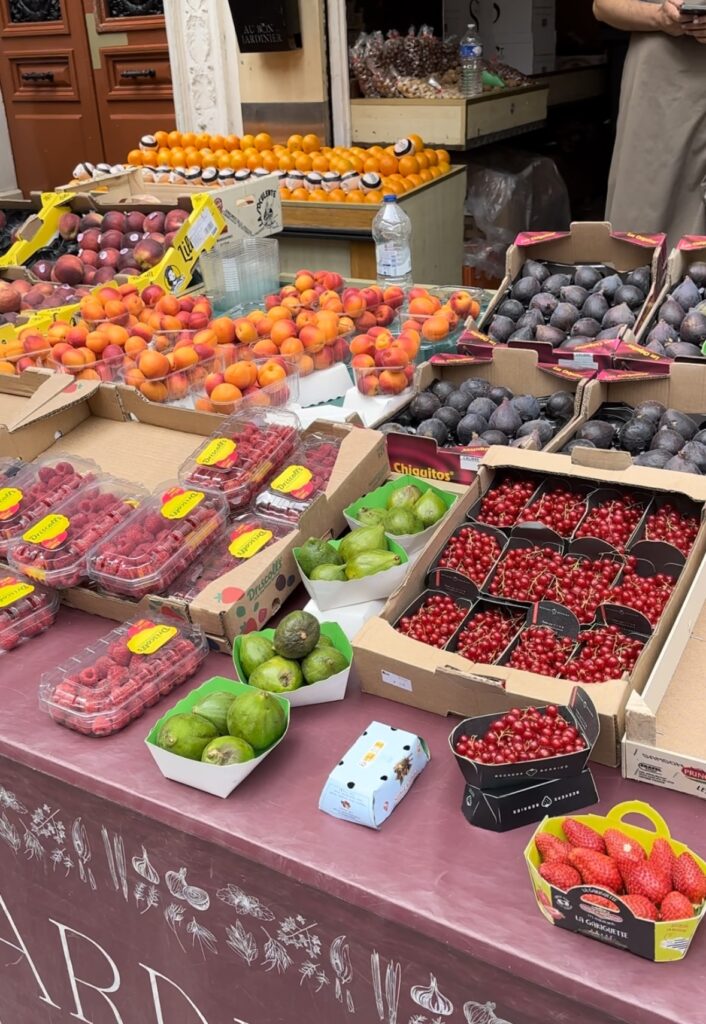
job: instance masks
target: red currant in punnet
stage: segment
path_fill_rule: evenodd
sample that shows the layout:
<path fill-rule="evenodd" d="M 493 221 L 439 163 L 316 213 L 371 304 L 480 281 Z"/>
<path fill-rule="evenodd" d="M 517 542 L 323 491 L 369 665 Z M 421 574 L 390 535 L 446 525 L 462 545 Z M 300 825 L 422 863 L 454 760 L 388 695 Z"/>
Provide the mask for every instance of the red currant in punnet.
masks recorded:
<path fill-rule="evenodd" d="M 518 517 L 517 522 L 535 522 L 542 523 L 563 537 L 568 538 L 574 533 L 586 511 L 586 500 L 584 495 L 577 493 L 567 486 L 556 485 L 525 507 Z"/>
<path fill-rule="evenodd" d="M 644 513 L 646 504 L 636 500 L 628 495 L 622 495 L 618 498 L 605 500 L 591 509 L 576 532 L 576 537 L 594 537 L 605 541 L 613 546 L 618 552 L 623 552 L 628 542 Z"/>
<path fill-rule="evenodd" d="M 513 764 L 544 759 L 557 756 L 566 756 L 586 749 L 587 744 L 577 729 L 563 717 L 555 705 L 550 705 L 541 710 L 531 707 L 525 709 L 513 708 L 510 712 L 494 721 L 482 736 L 462 734 L 454 743 L 454 750 L 457 755 L 482 764 L 493 765 Z"/>
<path fill-rule="evenodd" d="M 476 613 L 460 634 L 456 652 L 471 661 L 486 664 L 495 664 L 516 634 L 524 619 L 523 615 L 510 613 L 504 609 L 493 609 Z"/>
<path fill-rule="evenodd" d="M 487 493 L 482 500 L 480 509 L 476 516 L 477 521 L 501 528 L 515 525 L 522 510 L 534 493 L 537 487 L 537 482 L 529 479 L 514 479 L 510 478 L 492 487 Z"/>
<path fill-rule="evenodd" d="M 402 634 L 439 649 L 443 648 L 454 633 L 467 613 L 467 609 L 462 606 L 446 595 L 436 594 L 430 596 L 418 610 L 411 615 L 402 617 L 398 622 L 395 628 Z"/>
<path fill-rule="evenodd" d="M 645 645 L 644 640 L 627 636 L 615 625 L 611 625 L 582 632 L 579 638 L 579 648 L 563 674 L 566 679 L 589 684 L 620 678 L 625 673 L 631 673 Z"/>
<path fill-rule="evenodd" d="M 619 585 L 611 590 L 610 602 L 618 604 L 622 604 L 641 612 L 650 622 L 652 626 L 656 625 L 674 589 L 675 580 L 666 574 L 661 573 L 645 576 L 637 575 L 637 559 L 633 556 L 629 556 Z"/>
<path fill-rule="evenodd" d="M 648 514 L 645 526 L 645 540 L 666 542 L 677 548 L 683 555 L 687 556 L 692 548 L 700 526 L 699 517 L 693 513 L 680 513 L 670 502 L 666 502 L 656 511 Z"/>
<path fill-rule="evenodd" d="M 574 649 L 575 641 L 568 637 L 561 637 L 548 627 L 534 626 L 524 630 L 517 645 L 513 651 L 508 663 L 511 667 L 555 678 L 563 676 L 566 665 Z"/>
<path fill-rule="evenodd" d="M 495 537 L 469 525 L 463 527 L 449 540 L 440 557 L 437 568 L 450 569 L 458 572 L 480 586 L 484 581 L 501 552 L 501 545 Z"/>

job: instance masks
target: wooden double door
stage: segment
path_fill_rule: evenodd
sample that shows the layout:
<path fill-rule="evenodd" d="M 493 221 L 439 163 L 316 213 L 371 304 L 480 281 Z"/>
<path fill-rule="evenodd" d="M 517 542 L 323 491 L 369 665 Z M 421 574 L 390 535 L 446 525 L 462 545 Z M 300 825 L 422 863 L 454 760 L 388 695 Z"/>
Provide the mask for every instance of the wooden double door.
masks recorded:
<path fill-rule="evenodd" d="M 37 189 L 47 190 L 69 180 L 73 167 L 81 161 L 121 163 L 142 135 L 159 129 L 172 130 L 175 122 L 171 75 L 162 0 L 0 0 L 0 80 L 19 187 L 24 193 Z"/>

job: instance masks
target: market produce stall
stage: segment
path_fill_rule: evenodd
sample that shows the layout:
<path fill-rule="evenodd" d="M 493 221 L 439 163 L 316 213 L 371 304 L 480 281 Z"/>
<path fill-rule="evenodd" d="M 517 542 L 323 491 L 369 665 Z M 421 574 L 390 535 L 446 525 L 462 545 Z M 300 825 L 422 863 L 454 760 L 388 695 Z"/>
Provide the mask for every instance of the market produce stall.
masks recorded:
<path fill-rule="evenodd" d="M 57 726 L 37 708 L 35 687 L 24 685 L 105 632 L 106 622 L 63 608 L 55 630 L 2 659 L 4 713 L 0 727 L 1 874 L 0 939 L 3 949 L 0 1015 L 14 1024 L 33 1024 L 42 1015 L 67 1024 L 79 1014 L 96 1024 L 128 1019 L 267 1024 L 315 1015 L 321 1020 L 495 1022 L 538 1024 L 564 1016 L 588 1024 L 700 1024 L 700 981 L 706 934 L 698 931 L 684 964 L 661 966 L 550 926 L 537 911 L 523 856 L 532 828 L 501 835 L 470 828 L 461 814 L 462 781 L 448 752 L 449 723 L 443 718 L 360 694 L 353 680 L 345 702 L 293 710 L 289 733 L 268 759 L 228 801 L 164 780 L 152 763 L 143 738 L 160 713 L 158 708 L 110 740 L 90 740 Z M 380 832 L 336 820 L 316 809 L 325 778 L 357 735 L 376 719 L 424 737 L 432 759 Z M 697 847 L 703 838 L 697 806 L 687 796 L 650 790 L 648 798 L 667 820 L 675 838 Z M 599 815 L 626 798 L 646 799 L 646 787 L 622 781 L 616 771 L 595 766 Z M 230 658 L 212 653 L 194 679 L 233 675 Z"/>

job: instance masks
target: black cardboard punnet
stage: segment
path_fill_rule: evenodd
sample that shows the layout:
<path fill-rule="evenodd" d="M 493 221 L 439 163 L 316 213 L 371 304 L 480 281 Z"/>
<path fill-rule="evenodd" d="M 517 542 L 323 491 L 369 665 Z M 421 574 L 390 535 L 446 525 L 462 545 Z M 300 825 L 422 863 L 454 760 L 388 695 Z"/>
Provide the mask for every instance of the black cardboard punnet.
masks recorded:
<path fill-rule="evenodd" d="M 450 747 L 465 780 L 469 785 L 486 790 L 494 790 L 541 781 L 548 781 L 580 775 L 586 766 L 599 733 L 600 725 L 598 715 L 592 701 L 585 690 L 580 687 L 573 688 L 569 704 L 557 706 L 561 715 L 573 724 L 587 744 L 585 749 L 571 754 L 562 754 L 532 761 L 502 764 L 485 764 L 458 755 L 454 748 L 461 735 L 483 735 L 499 714 L 494 714 L 465 719 L 454 728 L 449 737 Z"/>
<path fill-rule="evenodd" d="M 471 825 L 490 831 L 504 832 L 540 821 L 548 814 L 559 815 L 568 814 L 597 803 L 598 795 L 590 769 L 585 768 L 580 775 L 495 790 L 484 790 L 466 784 L 462 806 L 463 815 Z"/>

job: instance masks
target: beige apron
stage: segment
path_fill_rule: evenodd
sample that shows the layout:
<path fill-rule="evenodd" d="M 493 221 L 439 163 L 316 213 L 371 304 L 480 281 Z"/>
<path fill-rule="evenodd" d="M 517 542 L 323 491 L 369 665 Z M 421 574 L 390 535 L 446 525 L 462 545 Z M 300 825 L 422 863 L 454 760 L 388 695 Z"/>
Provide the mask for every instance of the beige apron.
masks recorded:
<path fill-rule="evenodd" d="M 706 187 L 706 45 L 685 37 L 674 38 L 662 33 L 640 33 L 632 36 L 623 75 L 616 143 L 610 175 L 606 216 L 618 231 L 667 232 L 670 248 L 685 234 L 706 234 L 706 209 L 704 198 Z M 643 0 L 658 3 L 662 0 Z"/>

